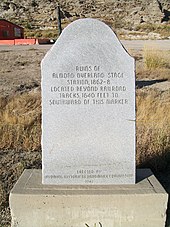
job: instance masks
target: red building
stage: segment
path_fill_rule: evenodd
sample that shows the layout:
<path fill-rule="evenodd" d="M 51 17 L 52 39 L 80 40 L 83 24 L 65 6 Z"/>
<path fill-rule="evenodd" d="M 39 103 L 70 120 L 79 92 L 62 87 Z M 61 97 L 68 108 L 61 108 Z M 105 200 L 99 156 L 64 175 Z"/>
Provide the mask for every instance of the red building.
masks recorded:
<path fill-rule="evenodd" d="M 21 27 L 15 24 L 4 19 L 0 19 L 0 40 L 7 40 L 20 39 L 24 38 L 24 28 Z"/>

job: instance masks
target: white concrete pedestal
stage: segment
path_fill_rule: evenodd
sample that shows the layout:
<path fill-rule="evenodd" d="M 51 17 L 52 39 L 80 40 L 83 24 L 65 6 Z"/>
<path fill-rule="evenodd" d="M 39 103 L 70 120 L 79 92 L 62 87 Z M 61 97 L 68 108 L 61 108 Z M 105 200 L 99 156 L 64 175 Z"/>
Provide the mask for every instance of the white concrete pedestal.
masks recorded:
<path fill-rule="evenodd" d="M 42 179 L 41 170 L 25 170 L 24 172 L 14 187 L 10 194 L 10 204 L 12 219 L 12 227 L 96 227 L 164 227 L 165 223 L 168 195 L 154 176 L 150 170 L 137 170 L 137 183 L 134 185 L 86 186 L 62 186 L 42 185 Z"/>

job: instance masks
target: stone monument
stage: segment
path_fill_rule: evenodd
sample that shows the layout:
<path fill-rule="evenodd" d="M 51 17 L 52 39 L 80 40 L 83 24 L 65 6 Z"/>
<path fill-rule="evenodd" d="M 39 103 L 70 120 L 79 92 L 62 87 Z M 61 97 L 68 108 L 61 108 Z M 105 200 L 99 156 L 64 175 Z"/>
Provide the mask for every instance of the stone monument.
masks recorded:
<path fill-rule="evenodd" d="M 43 184 L 83 184 L 87 185 L 125 184 L 135 184 L 135 72 L 134 59 L 128 54 L 119 41 L 115 34 L 108 26 L 103 23 L 93 19 L 79 20 L 68 26 L 42 61 L 42 125 L 43 173 Z"/>
<path fill-rule="evenodd" d="M 150 170 L 137 170 L 137 179 L 135 184 L 135 85 L 134 60 L 125 50 L 111 29 L 100 21 L 92 19 L 81 19 L 68 26 L 45 57 L 42 63 L 42 127 L 43 173 L 39 170 L 25 170 L 20 178 L 10 193 L 10 204 L 12 219 L 12 227 L 111 227 L 164 227 L 165 225 L 168 195 L 154 176 Z"/>

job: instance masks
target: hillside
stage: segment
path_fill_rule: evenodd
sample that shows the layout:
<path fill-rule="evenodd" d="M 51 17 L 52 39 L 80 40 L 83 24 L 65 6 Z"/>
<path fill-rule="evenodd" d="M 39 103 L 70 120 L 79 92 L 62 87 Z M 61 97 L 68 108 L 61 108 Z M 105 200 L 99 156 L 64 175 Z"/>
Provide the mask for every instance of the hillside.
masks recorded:
<path fill-rule="evenodd" d="M 158 31 L 159 30 L 166 30 L 165 34 L 166 38 L 170 35 L 170 28 L 167 24 L 170 18 L 170 0 L 153 0 L 149 1 L 145 0 L 60 0 L 59 2 L 61 9 L 62 23 L 63 27 L 64 27 L 73 20 L 86 17 L 99 18 L 104 21 L 113 28 L 120 29 L 124 29 L 130 31 L 142 31 L 146 29 L 157 32 L 155 29 L 159 27 Z M 56 28 L 57 22 L 57 18 L 56 9 L 58 1 L 54 0 L 1 0 L 0 7 L 0 17 L 7 19 L 25 27 L 27 31 L 34 30 L 51 30 Z M 40 31 L 39 36 L 44 36 Z M 145 25 L 147 24 L 149 28 Z M 166 25 L 162 25 L 166 23 Z"/>

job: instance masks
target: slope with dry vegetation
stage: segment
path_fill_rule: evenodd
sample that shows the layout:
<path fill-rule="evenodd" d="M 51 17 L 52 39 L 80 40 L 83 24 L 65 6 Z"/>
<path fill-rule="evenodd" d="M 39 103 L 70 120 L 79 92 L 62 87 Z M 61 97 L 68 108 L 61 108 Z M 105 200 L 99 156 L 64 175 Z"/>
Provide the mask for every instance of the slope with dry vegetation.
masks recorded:
<path fill-rule="evenodd" d="M 170 35 L 170 25 L 168 22 L 170 18 L 170 4 L 169 0 L 154 0 L 150 1 L 144 0 L 89 0 L 49 0 L 14 0 L 10 1 L 6 0 L 1 0 L 0 5 L 0 17 L 4 18 L 23 26 L 25 29 L 25 35 L 28 37 L 41 37 L 56 38 L 57 34 L 56 30 L 57 26 L 57 16 L 56 9 L 58 4 L 60 5 L 61 9 L 62 26 L 65 27 L 69 23 L 79 18 L 99 18 L 116 30 L 118 34 L 121 34 L 125 38 L 132 38 L 137 37 L 138 39 L 142 37 L 154 39 L 168 38 Z"/>

